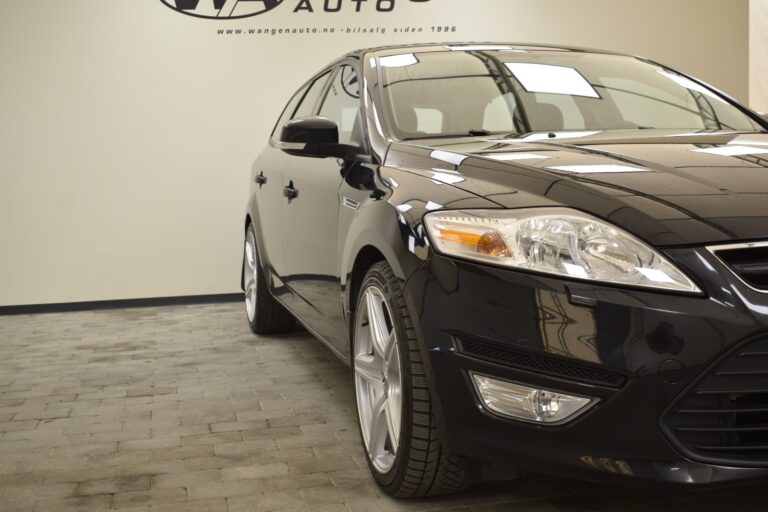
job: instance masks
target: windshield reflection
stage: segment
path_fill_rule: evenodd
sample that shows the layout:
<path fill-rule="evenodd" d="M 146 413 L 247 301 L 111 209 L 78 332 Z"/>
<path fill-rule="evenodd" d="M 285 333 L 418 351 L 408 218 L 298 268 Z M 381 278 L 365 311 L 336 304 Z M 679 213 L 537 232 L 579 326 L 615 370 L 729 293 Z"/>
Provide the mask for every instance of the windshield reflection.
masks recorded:
<path fill-rule="evenodd" d="M 520 49 L 503 45 L 452 45 L 436 51 L 395 54 L 377 58 L 381 81 L 385 119 L 392 134 L 400 140 L 446 137 L 480 137 L 503 136 L 526 141 L 584 137 L 610 131 L 635 130 L 651 131 L 670 130 L 694 133 L 707 132 L 758 132 L 764 128 L 716 90 L 667 68 L 632 57 L 609 54 L 541 49 Z"/>

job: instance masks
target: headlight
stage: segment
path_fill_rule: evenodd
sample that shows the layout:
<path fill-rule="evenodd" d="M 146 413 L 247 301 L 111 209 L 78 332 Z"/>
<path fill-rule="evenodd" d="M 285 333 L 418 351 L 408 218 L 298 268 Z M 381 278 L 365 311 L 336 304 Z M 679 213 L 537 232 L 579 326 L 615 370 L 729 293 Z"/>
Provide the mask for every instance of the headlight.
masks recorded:
<path fill-rule="evenodd" d="M 699 288 L 661 254 L 633 236 L 614 226 L 581 212 L 564 208 L 534 208 L 536 209 L 504 210 L 440 211 L 427 214 L 424 221 L 435 248 L 440 253 L 492 264 L 585 280 L 686 292 L 699 293 Z"/>

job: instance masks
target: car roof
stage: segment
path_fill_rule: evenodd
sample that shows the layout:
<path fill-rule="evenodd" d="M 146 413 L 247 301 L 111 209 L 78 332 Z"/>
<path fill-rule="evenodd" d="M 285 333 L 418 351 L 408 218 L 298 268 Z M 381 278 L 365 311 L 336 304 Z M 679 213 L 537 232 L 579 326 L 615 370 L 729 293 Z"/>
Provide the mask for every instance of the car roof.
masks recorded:
<path fill-rule="evenodd" d="M 366 54 L 373 54 L 377 56 L 400 53 L 404 51 L 420 53 L 427 52 L 443 51 L 449 48 L 459 50 L 465 47 L 469 50 L 483 50 L 490 51 L 498 49 L 506 49 L 515 50 L 576 52 L 621 55 L 628 55 L 619 52 L 588 48 L 567 46 L 549 45 L 533 43 L 510 43 L 488 42 L 443 42 L 439 43 L 428 43 L 393 45 L 364 48 L 349 52 L 342 58 L 361 58 Z"/>

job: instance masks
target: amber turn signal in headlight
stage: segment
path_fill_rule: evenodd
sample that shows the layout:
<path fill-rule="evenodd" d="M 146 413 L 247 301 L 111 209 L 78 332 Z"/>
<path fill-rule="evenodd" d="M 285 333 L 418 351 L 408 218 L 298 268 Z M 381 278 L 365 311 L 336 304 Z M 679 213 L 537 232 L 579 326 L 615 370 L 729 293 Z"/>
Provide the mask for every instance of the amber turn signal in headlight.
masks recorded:
<path fill-rule="evenodd" d="M 510 257 L 511 253 L 500 234 L 494 231 L 487 231 L 482 233 L 465 230 L 448 229 L 438 228 L 438 236 L 442 241 L 464 247 L 467 251 L 474 251 L 480 254 L 497 257 L 502 256 Z"/>

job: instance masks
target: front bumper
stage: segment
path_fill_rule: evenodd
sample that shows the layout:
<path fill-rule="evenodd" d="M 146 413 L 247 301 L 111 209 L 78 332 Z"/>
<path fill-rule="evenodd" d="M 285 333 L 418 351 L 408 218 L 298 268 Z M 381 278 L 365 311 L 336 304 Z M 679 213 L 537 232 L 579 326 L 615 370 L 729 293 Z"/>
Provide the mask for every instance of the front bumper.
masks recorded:
<path fill-rule="evenodd" d="M 664 426 L 669 409 L 722 356 L 744 340 L 768 334 L 768 297 L 743 285 L 707 251 L 698 249 L 667 250 L 667 255 L 695 277 L 706 296 L 689 296 L 571 282 L 549 277 L 489 267 L 432 254 L 427 264 L 406 282 L 406 298 L 418 316 L 425 357 L 437 405 L 438 421 L 448 444 L 457 452 L 482 460 L 492 460 L 552 474 L 603 481 L 632 479 L 661 482 L 699 484 L 768 478 L 768 468 L 754 464 L 724 465 L 698 460 L 685 454 Z M 483 408 L 469 377 L 470 372 L 599 399 L 599 404 L 571 422 L 560 426 L 543 426 L 502 418 Z"/>

